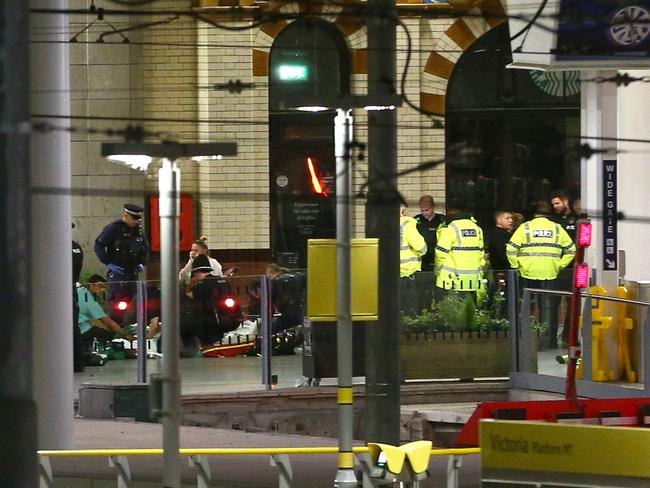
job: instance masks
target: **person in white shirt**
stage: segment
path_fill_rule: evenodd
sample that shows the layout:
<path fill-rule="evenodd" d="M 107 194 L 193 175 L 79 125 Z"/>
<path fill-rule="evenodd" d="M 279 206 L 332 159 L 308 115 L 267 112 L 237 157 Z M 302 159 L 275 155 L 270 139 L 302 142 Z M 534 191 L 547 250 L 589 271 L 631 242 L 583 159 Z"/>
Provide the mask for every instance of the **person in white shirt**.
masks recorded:
<path fill-rule="evenodd" d="M 214 276 L 222 276 L 223 274 L 221 264 L 215 259 L 209 256 L 209 248 L 207 242 L 207 237 L 203 236 L 201 238 L 193 242 L 191 248 L 188 261 L 184 267 L 179 271 L 179 279 L 184 282 L 188 281 L 191 277 L 193 260 L 199 255 L 207 255 L 212 270 L 210 274 Z"/>

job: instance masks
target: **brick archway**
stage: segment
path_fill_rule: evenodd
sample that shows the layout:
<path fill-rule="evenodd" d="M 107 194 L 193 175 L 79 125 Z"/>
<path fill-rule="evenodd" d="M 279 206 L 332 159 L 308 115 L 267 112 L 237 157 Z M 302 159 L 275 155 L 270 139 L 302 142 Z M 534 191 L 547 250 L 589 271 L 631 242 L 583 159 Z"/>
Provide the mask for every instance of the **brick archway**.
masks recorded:
<path fill-rule="evenodd" d="M 344 37 L 350 53 L 351 65 L 351 74 L 367 74 L 367 49 L 366 28 L 364 23 L 355 17 L 347 15 L 343 6 L 318 3 L 303 2 L 299 4 L 295 3 L 285 4 L 279 7 L 273 3 L 267 8 L 271 11 L 276 11 L 289 14 L 317 15 L 336 26 Z M 252 76 L 268 76 L 270 48 L 278 34 L 292 22 L 286 21 L 281 21 L 274 23 L 264 24 L 257 32 L 254 39 L 255 46 L 252 50 Z M 349 3 L 354 6 L 354 1 Z"/>
<path fill-rule="evenodd" d="M 436 38 L 431 41 L 431 52 L 426 62 L 422 75 L 420 98 L 420 104 L 423 109 L 436 114 L 445 115 L 445 110 L 447 86 L 452 73 L 459 58 L 477 39 L 490 30 L 506 21 L 505 10 L 500 0 L 479 0 L 469 12 L 475 14 L 455 19 L 449 19 L 448 25 L 444 26 L 444 31 L 440 32 L 441 26 L 441 20 L 428 20 L 429 31 L 436 34 Z"/>

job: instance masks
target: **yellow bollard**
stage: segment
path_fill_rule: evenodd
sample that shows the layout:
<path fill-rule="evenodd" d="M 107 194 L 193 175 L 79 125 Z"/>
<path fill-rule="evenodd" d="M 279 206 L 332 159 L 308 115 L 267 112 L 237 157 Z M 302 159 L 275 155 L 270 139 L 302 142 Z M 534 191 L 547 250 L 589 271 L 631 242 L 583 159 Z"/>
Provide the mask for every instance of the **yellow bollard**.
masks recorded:
<path fill-rule="evenodd" d="M 613 369 L 609 367 L 609 361 L 605 341 L 605 333 L 613 325 L 613 317 L 604 315 L 605 311 L 605 301 L 596 299 L 592 299 L 591 303 L 592 307 L 592 380 L 602 382 L 609 381 L 613 381 L 615 377 Z M 594 295 L 607 296 L 607 291 L 604 287 L 596 285 L 590 289 L 590 293 Z M 576 378 L 580 379 L 584 377 L 583 362 L 580 360 L 576 374 Z M 583 317 L 581 316 L 578 326 L 583 327 Z"/>
<path fill-rule="evenodd" d="M 632 362 L 634 355 L 634 328 L 635 326 L 633 305 L 624 303 L 616 303 L 616 315 L 618 339 L 617 352 L 618 377 L 633 383 L 637 381 L 637 375 L 633 368 Z M 616 291 L 616 297 L 627 299 L 631 299 L 635 298 L 634 292 L 623 286 L 619 286 Z"/>

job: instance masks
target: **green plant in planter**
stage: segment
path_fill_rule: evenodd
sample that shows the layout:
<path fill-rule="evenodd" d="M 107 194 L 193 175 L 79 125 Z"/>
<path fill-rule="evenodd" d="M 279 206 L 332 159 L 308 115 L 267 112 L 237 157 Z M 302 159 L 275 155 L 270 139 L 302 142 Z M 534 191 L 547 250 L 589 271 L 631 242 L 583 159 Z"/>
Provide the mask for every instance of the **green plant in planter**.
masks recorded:
<path fill-rule="evenodd" d="M 510 326 L 509 320 L 504 318 L 497 318 L 493 317 L 490 311 L 482 310 L 478 310 L 476 319 L 477 323 L 477 330 L 482 331 L 504 331 L 509 330 Z"/>
<path fill-rule="evenodd" d="M 476 307 L 472 299 L 452 292 L 448 294 L 445 298 L 438 303 L 436 308 L 441 317 L 442 321 L 448 326 L 449 330 L 456 331 L 470 331 L 476 329 Z"/>
<path fill-rule="evenodd" d="M 509 320 L 498 315 L 501 308 L 500 303 L 493 304 L 489 309 L 478 309 L 472 298 L 451 292 L 436 304 L 435 310 L 424 310 L 416 316 L 409 316 L 402 313 L 401 322 L 403 331 L 412 333 L 453 331 L 458 332 L 479 331 L 483 332 L 492 331 L 502 331 L 509 330 L 510 326 Z"/>
<path fill-rule="evenodd" d="M 422 310 L 421 313 L 413 317 L 405 314 L 402 311 L 401 318 L 402 329 L 404 332 L 417 333 L 439 331 L 444 330 L 444 324 L 440 316 L 436 311 L 428 310 Z"/>

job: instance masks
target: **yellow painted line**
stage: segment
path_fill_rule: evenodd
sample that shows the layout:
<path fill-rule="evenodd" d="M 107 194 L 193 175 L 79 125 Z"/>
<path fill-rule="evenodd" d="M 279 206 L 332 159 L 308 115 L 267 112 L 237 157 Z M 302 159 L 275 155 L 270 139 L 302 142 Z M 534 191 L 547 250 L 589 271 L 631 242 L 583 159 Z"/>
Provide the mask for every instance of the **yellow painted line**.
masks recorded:
<path fill-rule="evenodd" d="M 353 404 L 353 387 L 339 387 L 338 390 L 338 401 L 337 399 L 338 404 Z"/>
<path fill-rule="evenodd" d="M 308 455 L 321 454 L 335 454 L 339 452 L 337 447 L 306 447 L 304 448 L 183 448 L 178 451 L 182 455 L 259 455 L 292 454 Z M 37 450 L 38 455 L 49 457 L 77 457 L 122 456 L 159 456 L 163 454 L 163 449 L 156 448 L 148 449 L 99 449 L 77 450 Z M 460 448 L 458 449 L 432 449 L 431 456 L 463 455 L 480 454 L 481 448 Z M 353 453 L 368 453 L 368 448 L 364 446 L 353 447 Z"/>
<path fill-rule="evenodd" d="M 351 452 L 340 452 L 338 456 L 338 468 L 343 469 L 354 469 L 354 454 Z"/>

